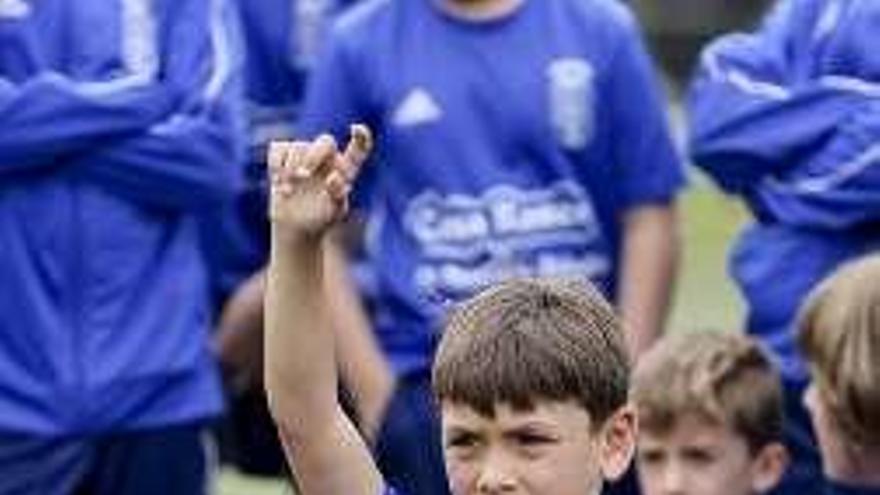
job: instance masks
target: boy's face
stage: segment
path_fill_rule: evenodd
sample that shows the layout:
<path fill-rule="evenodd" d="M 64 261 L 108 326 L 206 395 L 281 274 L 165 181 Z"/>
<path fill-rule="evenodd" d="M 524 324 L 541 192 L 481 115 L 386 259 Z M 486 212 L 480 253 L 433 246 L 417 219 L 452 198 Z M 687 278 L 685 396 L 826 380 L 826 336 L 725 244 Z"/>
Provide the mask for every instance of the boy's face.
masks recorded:
<path fill-rule="evenodd" d="M 710 423 L 692 414 L 684 414 L 669 431 L 661 434 L 643 429 L 639 432 L 637 462 L 643 495 L 746 495 L 762 493 L 776 485 L 786 465 L 785 449 L 779 444 L 770 444 L 755 456 L 750 450 L 745 439 L 727 427 Z"/>
<path fill-rule="evenodd" d="M 576 404 L 567 402 L 540 402 L 531 411 L 517 411 L 505 405 L 497 405 L 494 418 L 482 416 L 469 406 L 445 402 L 442 406 L 444 451 L 448 476 L 453 495 L 495 494 L 572 495 L 598 494 L 604 478 L 617 478 L 624 472 L 631 459 L 634 443 L 634 420 L 629 409 L 621 409 L 597 434 L 592 427 L 589 414 Z"/>

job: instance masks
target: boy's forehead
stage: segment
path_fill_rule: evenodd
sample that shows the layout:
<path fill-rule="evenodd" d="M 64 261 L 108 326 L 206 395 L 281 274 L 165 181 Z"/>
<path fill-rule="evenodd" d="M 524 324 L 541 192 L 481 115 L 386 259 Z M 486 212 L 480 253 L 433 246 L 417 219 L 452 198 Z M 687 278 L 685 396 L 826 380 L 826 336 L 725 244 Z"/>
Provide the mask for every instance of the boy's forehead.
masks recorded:
<path fill-rule="evenodd" d="M 670 426 L 662 431 L 650 428 L 650 425 L 643 425 L 640 429 L 640 439 L 654 443 L 672 443 L 696 446 L 714 446 L 721 445 L 746 444 L 746 439 L 733 428 L 733 426 L 702 414 L 692 413 L 684 413 L 676 418 Z"/>
<path fill-rule="evenodd" d="M 537 400 L 532 408 L 525 409 L 515 408 L 509 404 L 503 403 L 496 404 L 493 416 L 487 416 L 480 413 L 474 408 L 466 404 L 447 401 L 441 402 L 441 414 L 444 426 L 471 427 L 513 427 L 530 425 L 562 428 L 575 427 L 581 428 L 590 426 L 591 422 L 589 413 L 582 407 L 574 401 L 551 401 Z"/>

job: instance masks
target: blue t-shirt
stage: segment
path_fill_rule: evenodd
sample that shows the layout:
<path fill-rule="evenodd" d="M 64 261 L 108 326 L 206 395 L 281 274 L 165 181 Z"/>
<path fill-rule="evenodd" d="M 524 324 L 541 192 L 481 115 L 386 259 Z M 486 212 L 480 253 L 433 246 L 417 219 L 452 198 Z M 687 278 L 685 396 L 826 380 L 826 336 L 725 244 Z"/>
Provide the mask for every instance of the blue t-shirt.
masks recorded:
<path fill-rule="evenodd" d="M 589 277 L 610 295 L 615 294 L 622 215 L 631 206 L 670 201 L 684 182 L 681 167 L 669 137 L 660 96 L 635 21 L 627 9 L 612 0 L 528 0 L 507 16 L 485 21 L 467 21 L 447 14 L 432 0 L 370 0 L 355 7 L 337 22 L 311 81 L 300 124 L 307 135 L 329 130 L 343 140 L 350 122 L 365 122 L 377 132 L 377 157 L 358 185 L 357 200 L 367 219 L 368 256 L 375 275 L 375 322 L 380 341 L 399 373 L 427 370 L 445 307 L 484 286 L 510 276 L 563 275 Z"/>

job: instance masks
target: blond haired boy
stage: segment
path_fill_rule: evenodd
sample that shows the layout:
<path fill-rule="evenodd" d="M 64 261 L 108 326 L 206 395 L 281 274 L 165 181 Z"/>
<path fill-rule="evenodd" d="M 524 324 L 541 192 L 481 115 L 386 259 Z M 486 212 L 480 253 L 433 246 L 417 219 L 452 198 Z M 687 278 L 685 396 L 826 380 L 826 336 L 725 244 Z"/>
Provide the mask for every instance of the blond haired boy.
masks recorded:
<path fill-rule="evenodd" d="M 631 397 L 639 416 L 639 430 L 637 463 L 641 487 L 644 495 L 749 495 L 767 492 L 779 482 L 787 463 L 787 452 L 781 441 L 783 422 L 782 390 L 777 371 L 755 342 L 741 334 L 706 332 L 695 334 L 676 334 L 665 337 L 641 359 L 634 374 Z"/>
<path fill-rule="evenodd" d="M 539 495 L 597 495 L 604 480 L 619 477 L 627 468 L 634 450 L 635 417 L 627 405 L 628 359 L 619 322 L 610 306 L 593 289 L 571 281 L 524 279 L 489 288 L 455 309 L 445 328 L 433 369 L 434 391 L 440 408 L 445 462 L 453 495 L 516 493 Z M 355 128 L 352 141 L 344 153 L 339 153 L 331 137 L 323 137 L 313 142 L 276 143 L 270 152 L 272 245 L 267 281 L 266 381 L 271 408 L 302 495 L 376 495 L 390 492 L 359 435 L 338 405 L 333 335 L 323 292 L 322 246 L 325 230 L 345 213 L 349 187 L 369 149 L 369 135 L 364 128 Z"/>
<path fill-rule="evenodd" d="M 827 494 L 880 494 L 880 256 L 873 255 L 845 265 L 818 286 L 806 301 L 799 319 L 799 343 L 810 366 L 812 381 L 805 395 L 805 402 L 815 429 L 823 459 L 823 470 L 828 482 Z"/>

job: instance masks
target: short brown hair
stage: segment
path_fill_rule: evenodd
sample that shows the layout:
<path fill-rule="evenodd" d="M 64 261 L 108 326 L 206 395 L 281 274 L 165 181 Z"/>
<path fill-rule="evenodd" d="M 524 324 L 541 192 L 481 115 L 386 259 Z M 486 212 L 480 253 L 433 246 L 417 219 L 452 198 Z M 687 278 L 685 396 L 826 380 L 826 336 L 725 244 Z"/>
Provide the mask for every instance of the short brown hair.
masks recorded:
<path fill-rule="evenodd" d="M 507 404 L 518 410 L 531 410 L 538 400 L 574 401 L 586 410 L 595 426 L 601 425 L 626 402 L 629 378 L 628 358 L 619 321 L 610 305 L 594 288 L 585 282 L 563 279 L 538 279 L 531 278 L 507 281 L 485 290 L 456 307 L 448 321 L 434 362 L 433 385 L 436 400 L 465 404 L 488 417 L 493 417 L 498 404 Z"/>
<path fill-rule="evenodd" d="M 869 447 L 880 447 L 880 256 L 874 255 L 846 264 L 817 286 L 806 300 L 799 317 L 799 343 L 809 363 L 821 397 L 829 407 L 833 417 L 848 440 L 858 445 Z"/>
<path fill-rule="evenodd" d="M 662 433 L 669 432 L 682 415 L 692 414 L 710 423 L 730 428 L 744 439 L 753 453 L 770 443 L 781 439 L 783 424 L 783 397 L 779 374 L 768 357 L 754 340 L 741 333 L 704 332 L 672 334 L 663 338 L 641 358 L 634 372 L 632 398 L 639 416 L 640 427 L 647 431 Z"/>

